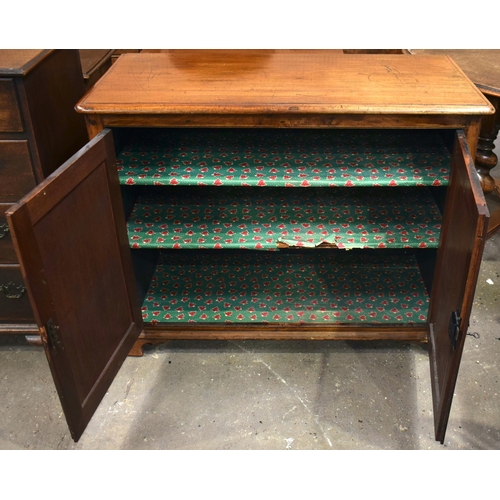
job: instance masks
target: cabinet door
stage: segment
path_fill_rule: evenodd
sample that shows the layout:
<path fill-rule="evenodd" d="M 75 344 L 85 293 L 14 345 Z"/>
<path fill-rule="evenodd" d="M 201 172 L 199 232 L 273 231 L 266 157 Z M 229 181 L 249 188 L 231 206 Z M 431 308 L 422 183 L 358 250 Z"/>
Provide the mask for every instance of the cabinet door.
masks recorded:
<path fill-rule="evenodd" d="M 16 250 L 52 373 L 73 439 L 78 440 L 142 329 L 142 322 L 137 296 L 116 168 L 112 133 L 106 129 L 6 213 Z"/>
<path fill-rule="evenodd" d="M 465 339 L 469 323 L 470 314 L 485 241 L 489 214 L 476 171 L 469 152 L 464 133 L 459 130 L 456 137 L 453 155 L 452 173 L 445 208 L 440 244 L 429 313 L 430 361 L 436 441 L 443 443 Z"/>

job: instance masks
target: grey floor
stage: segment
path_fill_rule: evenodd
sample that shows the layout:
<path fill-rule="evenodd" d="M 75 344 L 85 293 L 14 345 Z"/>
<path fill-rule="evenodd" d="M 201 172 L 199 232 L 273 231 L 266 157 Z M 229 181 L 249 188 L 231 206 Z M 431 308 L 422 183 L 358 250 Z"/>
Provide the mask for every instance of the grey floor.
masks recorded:
<path fill-rule="evenodd" d="M 467 337 L 444 446 L 434 440 L 429 361 L 425 345 L 381 342 L 294 342 L 248 341 L 176 342 L 147 349 L 143 357 L 127 359 L 79 442 L 75 444 L 70 437 L 42 348 L 28 346 L 20 337 L 0 337 L 0 450 L 42 449 L 125 450 L 391 450 L 500 449 L 500 237 L 499 233 L 486 243 L 471 320 L 470 332 L 479 334 L 479 338 Z"/>

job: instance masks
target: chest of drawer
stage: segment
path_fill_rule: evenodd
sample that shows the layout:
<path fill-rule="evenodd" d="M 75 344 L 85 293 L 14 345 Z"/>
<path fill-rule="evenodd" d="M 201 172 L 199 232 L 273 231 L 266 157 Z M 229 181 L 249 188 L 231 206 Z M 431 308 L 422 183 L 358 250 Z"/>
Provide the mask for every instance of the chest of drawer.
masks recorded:
<path fill-rule="evenodd" d="M 0 141 L 0 201 L 6 202 L 10 201 L 14 202 L 32 189 L 36 184 L 31 162 L 28 146 L 28 141 L 18 140 L 9 140 L 5 141 Z"/>
<path fill-rule="evenodd" d="M 6 219 L 5 212 L 11 205 L 10 203 L 4 204 L 0 202 L 0 263 L 17 263 L 17 259 L 15 253 L 9 228 Z"/>
<path fill-rule="evenodd" d="M 23 127 L 21 117 L 16 96 L 14 83 L 12 79 L 0 79 L 0 132 L 23 132 Z"/>
<path fill-rule="evenodd" d="M 0 265 L 0 323 L 34 323 L 34 317 L 20 269 L 19 265 Z"/>

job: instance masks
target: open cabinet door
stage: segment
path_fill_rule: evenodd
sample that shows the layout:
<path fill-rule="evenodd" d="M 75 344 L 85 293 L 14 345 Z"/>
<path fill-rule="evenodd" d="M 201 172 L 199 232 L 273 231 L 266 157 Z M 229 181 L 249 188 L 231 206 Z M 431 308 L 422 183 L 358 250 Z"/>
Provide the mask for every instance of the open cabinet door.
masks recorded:
<path fill-rule="evenodd" d="M 430 357 L 435 433 L 435 438 L 443 444 L 465 339 L 468 327 L 475 289 L 484 246 L 489 215 L 477 173 L 471 158 L 464 132 L 458 131 L 453 152 L 452 174 L 446 202 L 445 213 L 432 294 L 431 307 L 429 314 Z"/>
<path fill-rule="evenodd" d="M 105 130 L 6 213 L 14 243 L 50 367 L 73 439 L 78 440 L 142 329 L 142 323 L 136 290 L 115 161 L 115 155 L 111 131 Z"/>

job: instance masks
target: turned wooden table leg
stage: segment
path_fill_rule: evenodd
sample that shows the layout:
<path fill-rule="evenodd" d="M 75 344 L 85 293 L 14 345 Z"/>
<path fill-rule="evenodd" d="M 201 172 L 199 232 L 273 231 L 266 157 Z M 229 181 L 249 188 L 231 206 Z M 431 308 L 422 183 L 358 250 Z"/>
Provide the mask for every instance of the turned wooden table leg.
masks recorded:
<path fill-rule="evenodd" d="M 498 159 L 496 155 L 493 151 L 495 147 L 494 143 L 497 137 L 500 127 L 500 97 L 485 94 L 496 110 L 495 114 L 483 117 L 477 147 L 476 159 L 475 164 L 481 180 L 483 192 L 487 194 L 495 191 L 495 180 L 491 177 L 490 172 L 498 163 Z"/>

